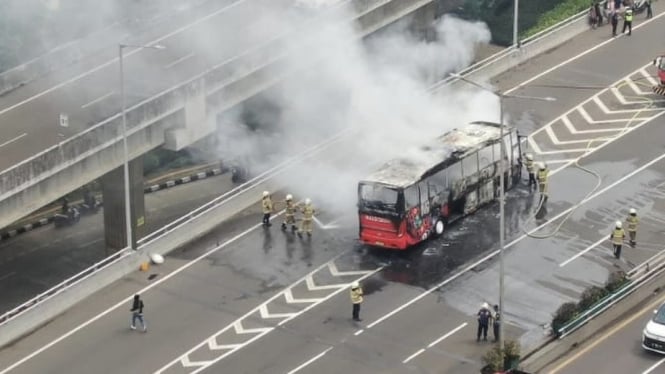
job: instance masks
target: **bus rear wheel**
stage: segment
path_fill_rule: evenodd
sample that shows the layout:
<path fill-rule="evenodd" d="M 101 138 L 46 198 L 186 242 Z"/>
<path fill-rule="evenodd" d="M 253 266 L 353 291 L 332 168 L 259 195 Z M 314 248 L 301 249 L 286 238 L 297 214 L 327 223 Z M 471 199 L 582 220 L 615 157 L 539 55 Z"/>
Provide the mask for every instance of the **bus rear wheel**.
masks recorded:
<path fill-rule="evenodd" d="M 443 221 L 444 220 L 438 219 L 437 220 L 434 225 L 434 236 L 437 237 L 441 236 L 443 233 L 445 229 L 445 225 Z"/>

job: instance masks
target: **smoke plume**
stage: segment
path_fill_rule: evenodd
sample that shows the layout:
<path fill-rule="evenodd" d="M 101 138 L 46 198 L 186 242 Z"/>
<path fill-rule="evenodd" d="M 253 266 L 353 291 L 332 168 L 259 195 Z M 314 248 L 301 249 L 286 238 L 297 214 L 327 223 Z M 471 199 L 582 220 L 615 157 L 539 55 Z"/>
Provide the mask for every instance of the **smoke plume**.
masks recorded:
<path fill-rule="evenodd" d="M 347 127 L 354 131 L 353 135 L 326 153 L 327 157 L 307 162 L 295 172 L 282 176 L 296 198 L 310 197 L 318 207 L 339 212 L 352 212 L 355 208 L 358 181 L 382 163 L 396 156 L 420 157 L 418 153 L 409 150 L 447 131 L 475 120 L 498 121 L 498 102 L 491 94 L 468 91 L 449 92 L 444 90 L 434 94 L 426 90 L 430 85 L 450 72 L 462 69 L 473 61 L 476 46 L 490 41 L 490 33 L 485 24 L 444 16 L 434 24 L 434 40 L 426 41 L 411 33 L 405 23 L 366 41 L 357 40 L 355 27 L 348 22 L 349 15 L 339 11 L 338 16 L 328 16 L 298 32 L 285 45 L 290 52 L 287 66 L 303 66 L 303 61 L 309 61 L 311 67 L 292 75 L 283 83 L 266 92 L 261 99 L 262 103 L 246 104 L 244 113 L 251 112 L 251 121 L 239 110 L 223 119 L 219 132 L 220 143 L 219 152 L 223 159 L 236 158 L 248 163 L 254 174 L 323 141 Z M 297 13 L 272 9 L 261 13 L 264 18 L 268 15 L 274 23 L 287 22 L 293 24 Z M 249 129 L 258 124 L 259 130 Z"/>

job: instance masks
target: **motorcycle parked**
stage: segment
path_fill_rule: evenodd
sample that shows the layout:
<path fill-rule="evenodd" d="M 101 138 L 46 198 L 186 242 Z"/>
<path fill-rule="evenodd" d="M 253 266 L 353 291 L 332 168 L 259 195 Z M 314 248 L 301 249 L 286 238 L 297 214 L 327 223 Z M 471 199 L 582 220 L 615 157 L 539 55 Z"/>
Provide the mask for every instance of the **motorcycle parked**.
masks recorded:
<path fill-rule="evenodd" d="M 73 207 L 71 207 L 66 210 L 66 213 L 59 213 L 55 214 L 54 219 L 54 227 L 59 228 L 73 225 L 78 222 L 79 222 L 80 218 L 80 213 L 78 209 Z"/>

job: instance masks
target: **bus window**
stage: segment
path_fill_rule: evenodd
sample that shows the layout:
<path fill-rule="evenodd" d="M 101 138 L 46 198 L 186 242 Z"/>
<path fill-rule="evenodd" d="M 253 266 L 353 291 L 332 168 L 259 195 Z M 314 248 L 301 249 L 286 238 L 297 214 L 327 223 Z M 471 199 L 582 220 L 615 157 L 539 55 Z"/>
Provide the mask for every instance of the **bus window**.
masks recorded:
<path fill-rule="evenodd" d="M 407 187 L 404 191 L 405 201 L 405 207 L 407 211 L 411 208 L 416 207 L 420 204 L 419 197 L 419 191 L 417 186 L 411 186 Z"/>
<path fill-rule="evenodd" d="M 506 159 L 510 164 L 510 160 L 512 159 L 512 151 L 511 153 L 512 148 L 511 144 L 510 133 L 509 133 L 504 136 L 505 146 L 505 153 Z"/>
<path fill-rule="evenodd" d="M 425 182 L 420 182 L 419 184 L 420 196 L 420 200 L 421 205 L 420 207 L 422 216 L 423 215 L 429 214 L 430 206 L 429 191 L 429 187 L 427 183 Z"/>
<path fill-rule="evenodd" d="M 442 192 L 448 188 L 447 169 L 445 169 L 440 171 L 428 178 L 428 182 L 430 186 L 430 195 L 432 195 L 432 187 L 436 192 L 433 193 L 438 193 Z"/>
<path fill-rule="evenodd" d="M 388 211 L 395 211 L 398 203 L 398 190 L 379 185 L 371 184 L 361 184 L 359 192 L 360 196 L 360 202 L 361 206 L 372 209 Z"/>
<path fill-rule="evenodd" d="M 467 180 L 467 184 L 470 185 L 476 183 L 478 176 L 478 156 L 476 151 L 462 160 L 462 169 L 464 178 Z"/>
<path fill-rule="evenodd" d="M 499 142 L 493 144 L 493 148 L 494 162 L 498 162 L 500 160 L 501 150 L 501 143 Z"/>
<path fill-rule="evenodd" d="M 462 178 L 462 171 L 461 162 L 457 162 L 449 166 L 446 170 L 449 186 L 450 186 L 454 183 Z"/>
<path fill-rule="evenodd" d="M 478 151 L 479 163 L 479 169 L 481 170 L 486 168 L 490 166 L 493 162 L 493 150 L 491 145 L 490 145 Z"/>

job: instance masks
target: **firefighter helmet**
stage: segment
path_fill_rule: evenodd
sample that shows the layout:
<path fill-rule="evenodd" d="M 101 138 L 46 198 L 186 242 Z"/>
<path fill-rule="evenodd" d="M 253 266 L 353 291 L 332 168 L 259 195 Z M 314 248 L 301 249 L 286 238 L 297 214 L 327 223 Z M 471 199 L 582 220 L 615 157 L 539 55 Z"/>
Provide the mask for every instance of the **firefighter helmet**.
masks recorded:
<path fill-rule="evenodd" d="M 632 208 L 631 208 L 629 212 L 631 215 L 635 215 L 636 213 L 636 209 Z"/>
<path fill-rule="evenodd" d="M 286 196 L 286 200 L 289 201 L 291 201 L 293 198 L 291 194 L 287 194 Z"/>
<path fill-rule="evenodd" d="M 533 155 L 529 153 L 527 154 L 526 155 L 526 159 L 530 161 L 534 160 L 533 159 Z"/>
<path fill-rule="evenodd" d="M 306 198 L 305 200 L 305 204 L 308 205 L 312 204 L 311 203 L 311 199 L 310 198 Z"/>
<path fill-rule="evenodd" d="M 358 288 L 359 286 L 359 282 L 357 281 L 355 281 L 351 283 L 351 288 L 354 289 Z"/>
<path fill-rule="evenodd" d="M 267 197 L 269 196 L 269 192 L 267 191 L 263 191 L 262 197 L 263 195 L 263 197 Z"/>
<path fill-rule="evenodd" d="M 620 221 L 616 221 L 615 225 L 617 229 L 621 229 L 622 227 L 622 222 Z"/>
<path fill-rule="evenodd" d="M 540 162 L 539 165 L 539 169 L 541 170 L 545 170 L 546 168 L 546 164 L 544 162 Z"/>

